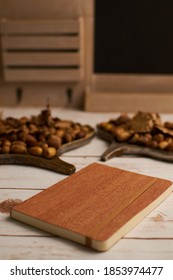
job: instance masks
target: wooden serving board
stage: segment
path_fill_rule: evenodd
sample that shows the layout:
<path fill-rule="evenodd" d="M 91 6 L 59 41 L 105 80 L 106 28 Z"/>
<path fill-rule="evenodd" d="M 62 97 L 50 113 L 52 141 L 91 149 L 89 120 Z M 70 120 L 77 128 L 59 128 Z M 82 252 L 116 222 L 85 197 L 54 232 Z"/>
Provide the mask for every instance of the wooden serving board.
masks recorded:
<path fill-rule="evenodd" d="M 87 144 L 91 141 L 94 136 L 94 130 L 89 133 L 88 133 L 86 137 L 72 141 L 68 143 L 64 144 L 59 148 L 57 152 L 57 156 L 54 157 L 50 159 L 42 158 L 44 157 L 35 156 L 27 154 L 1 154 L 0 157 L 0 165 L 4 165 L 13 164 L 30 166 L 42 168 L 67 175 L 74 173 L 76 169 L 75 166 L 60 159 L 59 156 L 64 153 L 71 150 L 75 149 Z"/>
<path fill-rule="evenodd" d="M 120 143 L 116 142 L 113 136 L 107 132 L 98 127 L 97 128 L 97 135 L 108 142 L 111 143 L 107 150 L 101 155 L 101 159 L 102 161 L 106 161 L 114 157 L 117 157 L 123 155 L 133 155 L 149 157 L 159 160 L 169 162 L 173 162 L 173 153 L 167 151 L 163 151 L 158 149 L 153 149 L 148 147 L 125 143 Z"/>

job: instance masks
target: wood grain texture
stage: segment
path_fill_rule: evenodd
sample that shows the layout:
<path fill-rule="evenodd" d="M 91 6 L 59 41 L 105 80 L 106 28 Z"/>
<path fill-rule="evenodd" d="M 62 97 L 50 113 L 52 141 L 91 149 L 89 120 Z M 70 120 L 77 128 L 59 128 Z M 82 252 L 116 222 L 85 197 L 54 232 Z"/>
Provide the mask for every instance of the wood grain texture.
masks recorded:
<path fill-rule="evenodd" d="M 59 50 L 57 49 L 64 50 L 70 50 L 68 49 L 74 50 L 78 50 L 79 48 L 79 37 L 77 36 L 27 36 L 26 38 L 22 36 L 8 36 L 2 38 L 2 48 L 8 50 L 30 50 L 28 49 L 35 50 Z"/>
<path fill-rule="evenodd" d="M 49 20 L 51 21 L 43 20 L 21 20 L 17 21 L 13 20 L 2 20 L 1 25 L 2 40 L 3 74 L 6 81 L 42 82 L 46 81 L 63 82 L 71 82 L 75 83 L 80 82 L 83 74 L 82 68 L 83 54 L 82 50 L 83 46 L 82 42 L 83 40 L 83 23 L 82 18 L 77 18 L 72 20 Z"/>
<path fill-rule="evenodd" d="M 57 151 L 57 155 L 52 158 L 48 159 L 47 159 L 43 157 L 35 156 L 28 154 L 0 154 L 0 165 L 6 164 L 10 165 L 13 164 L 30 166 L 37 167 L 64 174 L 69 175 L 70 175 L 75 172 L 76 169 L 75 166 L 60 159 L 58 156 L 59 155 L 65 152 L 82 146 L 87 144 L 91 141 L 94 136 L 94 130 L 90 130 L 92 131 L 85 136 L 85 137 L 71 141 L 62 145 L 61 146 Z"/>
<path fill-rule="evenodd" d="M 65 20 L 66 19 L 56 20 L 27 20 L 16 20 L 2 19 L 1 24 L 1 30 L 2 34 L 19 34 L 17 35 L 24 34 L 32 34 L 30 33 L 37 34 L 48 34 L 52 33 L 56 34 L 77 33 L 79 32 L 79 21 L 75 19 L 73 20 L 69 19 Z"/>
<path fill-rule="evenodd" d="M 60 159 L 56 156 L 50 159 L 46 159 L 41 157 L 29 155 L 13 154 L 1 154 L 0 157 L 0 165 L 3 164 L 9 165 L 13 164 L 31 166 L 46 169 L 51 171 L 58 172 L 64 174 L 69 175 L 75 172 L 76 169 L 75 166 Z"/>
<path fill-rule="evenodd" d="M 1 259 L 18 259 L 24 259 L 55 260 L 121 260 L 145 260 L 173 260 L 173 244 L 172 239 L 166 240 L 160 240 L 122 239 L 114 246 L 110 250 L 101 253 L 99 252 L 88 250 L 87 248 L 83 249 L 83 246 L 81 246 L 72 242 L 55 237 L 25 237 L 21 238 L 21 236 L 15 237 L 2 236 L 0 239 L 0 245 L 1 249 L 0 254 Z"/>
<path fill-rule="evenodd" d="M 147 147 L 141 145 L 131 144 L 127 142 L 116 142 L 112 134 L 109 133 L 98 127 L 97 128 L 97 135 L 101 138 L 111 143 L 111 144 L 101 156 L 101 161 L 106 161 L 114 157 L 124 155 L 134 155 L 150 157 L 156 159 L 165 161 L 169 162 L 173 162 L 173 153 L 171 152 L 159 149 Z"/>
<path fill-rule="evenodd" d="M 172 194 L 147 216 L 108 251 L 100 253 L 61 238 L 46 237 L 48 233 L 23 224 L 19 222 L 13 221 L 6 215 L 0 214 L 0 259 L 62 259 L 100 259 L 104 260 L 135 259 L 161 259 L 173 260 L 173 213 L 172 209 L 173 201 L 173 194 Z M 30 167 L 11 165 L 0 165 L 0 201 L 11 198 L 24 200 L 29 198 L 44 189 L 67 177 L 61 174 L 42 169 Z M 142 174 L 173 180 L 172 164 L 148 158 L 133 156 L 124 156 L 111 159 L 106 165 Z M 85 146 L 65 153 L 61 158 L 68 162 L 70 162 L 76 166 L 77 171 L 85 167 L 93 162 L 99 162 L 99 157 L 105 150 L 109 143 L 95 137 L 92 142 Z M 61 118 L 72 119 L 77 122 L 80 118 L 82 124 L 89 124 L 93 126 L 107 119 L 116 117 L 120 114 L 114 112 L 100 113 L 92 113 L 54 107 L 52 107 L 52 114 Z M 24 115 L 34 115 L 41 111 L 41 107 L 30 107 L 25 107 L 20 106 L 16 107 L 1 107 L 0 110 L 6 116 L 22 117 Z M 163 121 L 173 121 L 173 114 L 162 114 Z M 2 93 L 8 96 L 5 88 Z M 49 90 L 53 88 L 49 83 Z"/>
<path fill-rule="evenodd" d="M 22 16 L 22 19 L 49 19 L 47 20 L 54 19 L 61 19 L 65 18 L 68 19 L 72 19 L 78 17 L 80 14 L 80 9 L 79 9 L 83 0 L 49 0 L 49 4 L 46 0 L 42 0 L 41 4 L 40 2 L 36 3 L 35 0 L 29 0 L 28 4 L 27 6 L 25 2 L 17 0 L 13 0 L 13 3 L 9 0 L 1 0 L 0 3 L 0 18 L 4 17 L 10 19 L 15 19 L 18 21 Z M 88 10 L 90 6 L 85 4 L 84 9 Z M 87 1 L 87 3 L 89 2 L 91 1 Z"/>
<path fill-rule="evenodd" d="M 159 91 L 155 92 L 142 92 L 139 90 L 131 92 L 125 91 L 127 92 L 122 92 L 114 90 L 110 92 L 108 91 L 100 91 L 92 90 L 86 92 L 85 97 L 85 110 L 91 112 L 109 112 L 113 111 L 118 112 L 136 112 L 140 110 L 145 111 L 153 111 L 153 107 L 155 112 L 164 113 L 172 113 L 172 109 L 173 95 L 169 92 L 165 90 L 161 94 Z"/>
<path fill-rule="evenodd" d="M 36 226 L 59 235 L 76 241 L 83 244 L 83 237 L 85 237 L 88 246 L 88 240 L 96 240 L 101 242 L 105 241 L 132 218 L 136 214 L 137 214 L 168 189 L 172 183 L 167 180 L 159 180 L 156 178 L 133 173 L 99 164 L 94 163 L 83 169 L 79 172 L 64 180 L 54 185 L 43 192 L 13 208 L 11 215 L 15 218 Z M 129 216 L 125 214 L 123 219 L 121 219 L 122 223 L 118 228 L 110 222 L 123 213 L 127 209 L 132 214 Z M 130 211 L 130 205 L 134 203 L 136 212 Z M 143 198 L 145 203 L 143 204 L 137 199 L 145 194 Z M 148 190 L 150 191 L 148 201 L 146 191 Z M 156 185 L 159 185 L 159 191 L 155 191 Z M 90 246 L 99 250 L 99 246 L 94 247 L 93 245 Z M 74 236 L 68 237 L 68 232 Z M 106 228 L 106 234 L 103 232 Z M 152 191 L 154 187 L 154 195 Z"/>
<path fill-rule="evenodd" d="M 169 239 L 173 238 L 173 213 L 172 209 L 173 199 L 173 194 L 172 194 L 155 209 L 141 221 L 138 225 L 127 234 L 126 234 L 124 238 L 133 239 L 137 238 L 138 239 L 153 239 L 151 238 L 160 239 Z M 9 219 L 9 214 L 4 214 L 0 213 L 0 225 L 1 223 L 0 232 L 0 236 L 23 236 L 27 237 L 38 236 L 46 236 L 51 235 L 46 232 L 41 230 L 37 230 L 37 229 L 19 222 L 13 221 L 10 217 Z M 26 189 L 9 189 L 0 189 L 0 202 L 9 199 L 19 199 L 23 201 L 39 193 L 42 190 Z M 55 241 L 55 247 L 56 245 L 56 239 Z"/>
<path fill-rule="evenodd" d="M 80 60 L 79 53 L 75 53 L 71 52 L 67 53 L 66 52 L 56 53 L 49 52 L 45 53 L 40 51 L 39 53 L 27 52 L 22 53 L 10 52 L 5 52 L 3 55 L 4 63 L 7 67 L 8 65 L 13 66 L 17 66 L 15 65 L 22 66 L 26 66 L 24 65 L 31 66 L 46 66 L 44 65 L 51 66 L 70 66 L 68 65 L 75 66 L 79 66 L 80 64 Z"/>
<path fill-rule="evenodd" d="M 23 82 L 38 81 L 47 82 L 45 81 L 56 82 L 77 82 L 81 79 L 81 74 L 80 69 L 53 69 L 39 68 L 41 69 L 16 69 L 8 69 L 8 67 L 5 71 L 5 78 L 9 81 L 19 81 L 19 80 Z"/>

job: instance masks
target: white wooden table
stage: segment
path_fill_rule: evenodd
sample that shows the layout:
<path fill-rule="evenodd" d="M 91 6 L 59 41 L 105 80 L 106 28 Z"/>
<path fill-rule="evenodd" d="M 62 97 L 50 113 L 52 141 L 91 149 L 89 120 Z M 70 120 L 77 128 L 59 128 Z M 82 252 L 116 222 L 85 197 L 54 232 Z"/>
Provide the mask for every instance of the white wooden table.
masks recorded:
<path fill-rule="evenodd" d="M 42 260 L 47 259 L 108 259 L 173 259 L 173 193 L 168 198 L 153 211 L 132 230 L 111 248 L 108 252 L 98 253 L 68 240 L 53 236 L 47 233 L 15 221 L 10 218 L 8 214 L 0 214 L 0 259 L 38 259 Z M 25 200 L 26 199 L 66 177 L 67 176 L 53 172 L 36 168 L 23 166 L 7 165 L 0 165 L 0 203 L 8 198 Z M 173 181 L 173 164 L 154 160 L 148 158 L 124 156 L 110 160 L 104 164 L 144 174 L 165 178 Z M 107 143 L 95 137 L 91 143 L 78 149 L 68 152 L 60 157 L 64 160 L 75 165 L 77 169 L 77 171 L 91 163 L 99 161 L 99 156 L 104 152 L 108 145 Z M 64 119 L 70 119 L 83 124 L 89 124 L 93 126 L 97 123 L 112 118 L 117 117 L 118 114 L 112 113 L 91 113 L 52 108 L 52 115 Z M 3 117 L 10 116 L 20 117 L 21 116 L 28 116 L 38 114 L 42 108 L 0 108 L 3 113 Z M 162 115 L 162 120 L 173 120 L 173 115 Z"/>

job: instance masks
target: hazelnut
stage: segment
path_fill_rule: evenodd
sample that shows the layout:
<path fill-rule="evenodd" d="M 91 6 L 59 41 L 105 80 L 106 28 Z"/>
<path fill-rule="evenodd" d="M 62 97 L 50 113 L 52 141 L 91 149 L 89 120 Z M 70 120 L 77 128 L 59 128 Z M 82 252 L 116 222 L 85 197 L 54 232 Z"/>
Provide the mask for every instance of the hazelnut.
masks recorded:
<path fill-rule="evenodd" d="M 43 148 L 39 146 L 34 146 L 29 148 L 29 152 L 31 155 L 42 156 L 43 152 Z"/>
<path fill-rule="evenodd" d="M 35 137 L 33 135 L 29 134 L 26 135 L 26 140 L 25 140 L 27 145 L 30 146 L 32 146 L 36 145 L 37 141 Z"/>
<path fill-rule="evenodd" d="M 170 145 L 169 143 L 165 149 L 166 150 L 172 152 L 173 152 L 173 143 L 170 143 Z"/>
<path fill-rule="evenodd" d="M 87 133 L 85 130 L 81 129 L 76 135 L 76 138 L 82 138 L 86 137 Z"/>
<path fill-rule="evenodd" d="M 114 131 L 116 139 L 120 142 L 122 142 L 127 141 L 130 137 L 131 136 L 130 132 L 126 130 L 122 127 L 117 127 Z"/>
<path fill-rule="evenodd" d="M 20 154 L 25 154 L 27 151 L 26 147 L 24 145 L 18 144 L 13 144 L 15 145 L 11 145 L 11 150 L 10 148 L 11 153 Z"/>
<path fill-rule="evenodd" d="M 160 149 L 164 149 L 168 146 L 168 142 L 164 141 L 163 141 L 159 143 L 158 146 Z"/>
<path fill-rule="evenodd" d="M 13 141 L 11 145 L 14 146 L 12 145 L 17 145 L 26 147 L 26 143 L 23 141 Z"/>
<path fill-rule="evenodd" d="M 65 132 L 63 129 L 57 129 L 56 131 L 56 135 L 61 138 L 64 136 Z"/>
<path fill-rule="evenodd" d="M 53 158 L 56 154 L 57 152 L 55 148 L 53 147 L 47 147 L 49 148 L 45 148 L 43 151 L 43 156 L 46 158 Z"/>
<path fill-rule="evenodd" d="M 129 142 L 133 144 L 138 142 L 139 138 L 140 137 L 138 133 L 135 133 L 129 141 Z"/>
<path fill-rule="evenodd" d="M 10 152 L 10 145 L 3 145 L 1 149 L 1 152 L 5 154 L 11 153 Z"/>
<path fill-rule="evenodd" d="M 164 141 L 164 135 L 160 133 L 159 133 L 155 135 L 154 135 L 153 139 L 159 143 L 160 142 Z"/>
<path fill-rule="evenodd" d="M 11 141 L 10 141 L 6 139 L 5 139 L 3 143 L 3 145 L 8 146 L 12 145 L 11 144 Z"/>
<path fill-rule="evenodd" d="M 73 139 L 73 137 L 71 133 L 65 133 L 63 138 L 65 142 L 66 143 L 71 142 Z"/>
<path fill-rule="evenodd" d="M 48 138 L 47 143 L 48 145 L 57 149 L 58 148 L 61 146 L 62 140 L 60 137 L 54 135 L 50 135 Z"/>

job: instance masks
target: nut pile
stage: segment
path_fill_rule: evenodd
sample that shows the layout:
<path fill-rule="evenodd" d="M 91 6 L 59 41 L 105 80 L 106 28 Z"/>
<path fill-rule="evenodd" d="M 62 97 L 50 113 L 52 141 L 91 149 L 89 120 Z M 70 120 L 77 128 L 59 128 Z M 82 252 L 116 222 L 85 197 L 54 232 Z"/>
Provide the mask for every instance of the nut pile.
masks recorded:
<path fill-rule="evenodd" d="M 30 118 L 22 117 L 19 119 L 11 117 L 7 117 L 6 119 L 0 119 L 0 153 L 3 154 L 13 153 L 14 154 L 29 154 L 43 157 L 47 158 L 51 158 L 55 156 L 59 147 L 63 144 L 79 139 L 84 138 L 93 130 L 89 125 L 81 125 L 80 123 L 76 123 L 70 120 L 62 120 L 56 117 L 54 119 L 51 115 L 51 111 L 48 105 L 47 108 L 40 113 L 39 115 L 35 116 L 31 116 Z"/>
<path fill-rule="evenodd" d="M 108 122 L 103 122 L 98 124 L 98 128 L 111 134 L 117 142 L 123 142 L 140 145 L 144 146 L 173 152 L 173 122 L 168 122 L 162 123 L 159 114 L 153 113 L 137 112 L 133 117 L 129 117 L 128 114 L 121 114 L 118 118 L 109 120 Z"/>

